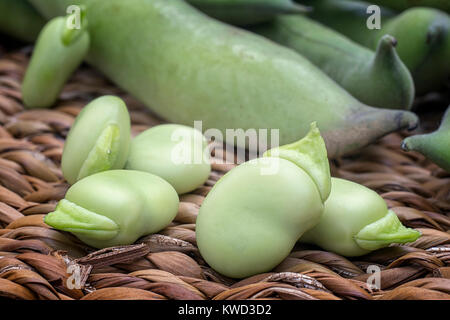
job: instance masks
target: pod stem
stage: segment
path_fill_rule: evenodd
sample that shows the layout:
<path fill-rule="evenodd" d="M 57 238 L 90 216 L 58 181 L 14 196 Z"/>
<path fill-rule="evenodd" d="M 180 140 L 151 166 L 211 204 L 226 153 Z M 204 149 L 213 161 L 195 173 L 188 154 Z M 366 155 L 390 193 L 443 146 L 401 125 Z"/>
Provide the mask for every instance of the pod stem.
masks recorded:
<path fill-rule="evenodd" d="M 90 238 L 100 240 L 107 240 L 111 239 L 117 235 L 119 231 L 119 226 L 112 220 L 104 216 L 88 210 L 70 201 L 63 199 L 58 204 L 54 212 L 52 212 L 45 216 L 44 221 L 48 225 L 60 230 L 71 232 L 77 234 L 88 236 Z"/>
<path fill-rule="evenodd" d="M 80 6 L 79 19 L 77 22 L 78 17 L 77 16 L 78 13 L 74 13 L 66 16 L 64 25 L 64 29 L 62 30 L 61 41 L 65 46 L 69 46 L 76 42 L 81 36 L 85 32 L 87 32 L 88 25 L 88 21 L 86 15 L 86 6 Z"/>
<path fill-rule="evenodd" d="M 328 198 L 331 190 L 331 177 L 330 170 L 325 143 L 315 122 L 312 122 L 309 133 L 302 139 L 294 143 L 286 145 L 266 151 L 263 156 L 266 157 L 277 157 L 289 160 L 308 173 L 308 174 L 316 184 L 323 202 Z"/>
<path fill-rule="evenodd" d="M 397 40 L 393 36 L 386 34 L 379 40 L 374 58 L 374 68 L 381 67 L 389 67 L 392 63 L 396 61 L 401 61 L 396 52 Z"/>
<path fill-rule="evenodd" d="M 359 232 L 354 238 L 357 244 L 362 248 L 368 250 L 374 250 L 385 247 L 393 243 L 406 243 L 415 241 L 421 236 L 420 232 L 403 226 L 395 213 L 391 210 L 389 210 L 386 216 L 373 223 L 366 226 L 362 229 Z"/>

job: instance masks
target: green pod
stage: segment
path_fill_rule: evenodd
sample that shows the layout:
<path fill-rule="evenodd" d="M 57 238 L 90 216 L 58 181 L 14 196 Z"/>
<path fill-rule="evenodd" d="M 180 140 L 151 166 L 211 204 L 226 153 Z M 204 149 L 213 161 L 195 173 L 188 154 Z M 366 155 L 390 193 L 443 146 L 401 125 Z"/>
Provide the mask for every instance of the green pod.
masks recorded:
<path fill-rule="evenodd" d="M 413 7 L 429 7 L 438 9 L 450 13 L 450 1 L 446 0 L 370 0 L 370 3 L 382 6 L 399 11 L 403 11 Z"/>
<path fill-rule="evenodd" d="M 241 278 L 269 271 L 286 258 L 301 235 L 319 221 L 323 208 L 323 204 L 330 191 L 330 175 L 324 143 L 317 128 L 313 125 L 309 134 L 299 142 L 270 151 L 265 157 L 252 160 L 236 167 L 223 176 L 210 191 L 201 206 L 196 223 L 196 238 L 201 255 L 210 266 L 222 274 L 234 278 Z"/>
<path fill-rule="evenodd" d="M 302 236 L 300 241 L 315 244 L 328 251 L 332 251 L 338 254 L 350 257 L 363 255 L 380 248 L 386 247 L 393 243 L 406 243 L 415 241 L 421 234 L 417 231 L 403 226 L 394 212 L 388 209 L 384 200 L 375 192 L 363 186 L 353 182 L 336 178 L 331 178 L 331 193 L 325 203 L 324 211 L 318 224 Z"/>
<path fill-rule="evenodd" d="M 187 0 L 187 2 L 206 13 L 210 16 L 218 19 L 222 21 L 236 25 L 251 25 L 271 20 L 278 14 L 296 14 L 308 12 L 310 9 L 294 2 L 293 0 Z"/>
<path fill-rule="evenodd" d="M 85 243 L 96 248 L 102 248 L 114 246 L 127 245 L 134 243 L 139 237 L 157 232 L 168 226 L 177 214 L 179 203 L 178 195 L 169 183 L 157 176 L 144 172 L 129 170 L 110 170 L 93 175 L 79 181 L 69 188 L 64 199 L 59 202 L 54 212 L 49 213 L 44 219 L 45 223 L 57 229 L 67 231 L 72 233 Z"/>
<path fill-rule="evenodd" d="M 272 140 L 272 129 L 279 130 L 280 145 L 291 143 L 303 137 L 308 131 L 310 122 L 316 121 L 326 141 L 330 158 L 361 148 L 388 133 L 417 125 L 417 118 L 414 114 L 404 111 L 376 109 L 363 104 L 354 98 L 305 58 L 291 50 L 253 33 L 230 26 L 208 17 L 181 0 L 126 0 L 90 0 L 56 0 L 52 1 L 32 0 L 44 12 L 52 12 L 70 4 L 86 4 L 91 38 L 91 48 L 87 60 L 120 86 L 135 96 L 161 117 L 171 122 L 192 126 L 195 120 L 202 120 L 202 129 L 214 128 L 220 130 L 225 138 L 227 129 L 268 129 L 267 142 Z"/>
<path fill-rule="evenodd" d="M 122 169 L 125 165 L 129 153 L 130 137 L 130 119 L 126 105 L 120 98 L 113 96 L 104 96 L 94 100 L 84 107 L 78 116 L 69 132 L 64 146 L 61 165 L 63 174 L 67 181 L 71 184 L 85 177 L 98 172 L 114 169 Z"/>
<path fill-rule="evenodd" d="M 310 4 L 314 3 L 314 10 L 312 17 L 344 34 L 350 38 L 374 50 L 381 38 L 387 33 L 398 40 L 397 52 L 399 56 L 411 72 L 416 88 L 416 93 L 420 95 L 440 88 L 450 73 L 450 19 L 447 13 L 434 9 L 421 7 L 408 9 L 399 15 L 394 15 L 390 10 L 383 10 L 381 16 L 381 30 L 372 30 L 367 27 L 367 21 L 370 15 L 366 12 L 370 3 L 344 0 L 339 1 L 327 0 L 317 0 L 313 1 L 301 1 Z"/>
<path fill-rule="evenodd" d="M 402 144 L 402 148 L 406 151 L 415 151 L 419 152 L 448 172 L 450 172 L 450 106 L 444 116 L 439 129 L 432 133 L 412 136 L 405 139 Z"/>
<path fill-rule="evenodd" d="M 412 77 L 408 69 L 397 55 L 395 48 L 397 43 L 395 39 L 388 35 L 383 36 L 379 41 L 376 52 L 371 51 L 329 28 L 304 16 L 299 15 L 295 16 L 279 16 L 272 22 L 253 28 L 252 31 L 259 33 L 279 43 L 295 50 L 307 58 L 361 102 L 381 108 L 404 109 L 411 109 L 415 93 Z"/>
<path fill-rule="evenodd" d="M 35 41 L 40 31 L 45 26 L 45 19 L 25 0 L 0 0 L 0 32 L 4 33 L 23 41 L 30 42 Z"/>
<path fill-rule="evenodd" d="M 90 42 L 88 32 L 86 32 L 86 22 L 84 18 L 80 29 L 70 29 L 68 25 L 69 19 L 74 19 L 72 16 L 54 18 L 45 25 L 38 38 L 35 46 L 31 60 L 25 74 L 22 86 L 23 101 L 28 108 L 43 108 L 52 106 L 57 100 L 64 85 L 70 76 L 82 62 L 88 51 Z"/>
<path fill-rule="evenodd" d="M 193 128 L 185 126 L 173 124 L 166 124 L 153 127 L 141 133 L 131 141 L 130 151 L 126 166 L 127 169 L 143 171 L 157 175 L 169 182 L 180 195 L 194 190 L 204 184 L 208 178 L 211 171 L 211 167 L 208 150 L 208 142 L 201 132 Z"/>

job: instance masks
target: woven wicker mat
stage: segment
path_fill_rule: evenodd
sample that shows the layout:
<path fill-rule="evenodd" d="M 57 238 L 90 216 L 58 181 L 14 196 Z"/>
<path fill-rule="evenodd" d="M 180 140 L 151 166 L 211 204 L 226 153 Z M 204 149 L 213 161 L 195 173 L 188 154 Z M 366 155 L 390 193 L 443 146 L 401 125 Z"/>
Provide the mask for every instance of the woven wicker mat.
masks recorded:
<path fill-rule="evenodd" d="M 100 95 L 113 94 L 123 97 L 130 109 L 133 135 L 161 122 L 144 109 L 141 105 L 87 66 L 80 68 L 66 86 L 56 107 L 50 110 L 24 110 L 21 100 L 20 86 L 31 48 L 5 49 L 0 43 L 0 296 L 21 299 L 296 299 L 450 299 L 450 176 L 417 154 L 402 152 L 399 147 L 402 138 L 401 134 L 392 134 L 354 156 L 331 162 L 333 175 L 357 182 L 376 190 L 407 226 L 419 229 L 424 235 L 414 243 L 382 249 L 365 256 L 350 260 L 316 247 L 296 247 L 286 259 L 270 273 L 262 274 L 239 281 L 225 278 L 208 267 L 202 259 L 196 246 L 195 221 L 200 204 L 212 186 L 232 165 L 215 164 L 207 184 L 190 194 L 182 196 L 179 212 L 173 223 L 158 234 L 142 238 L 135 245 L 96 251 L 83 244 L 70 234 L 52 229 L 43 223 L 43 216 L 54 209 L 56 202 L 63 198 L 68 186 L 63 179 L 59 165 L 65 136 L 79 111 L 90 100 Z M 372 289 L 366 282 L 370 275 L 366 272 L 369 265 L 377 265 L 381 270 L 381 289 Z M 79 288 L 69 286 L 76 274 Z M 216 157 L 221 153 L 219 148 Z"/>

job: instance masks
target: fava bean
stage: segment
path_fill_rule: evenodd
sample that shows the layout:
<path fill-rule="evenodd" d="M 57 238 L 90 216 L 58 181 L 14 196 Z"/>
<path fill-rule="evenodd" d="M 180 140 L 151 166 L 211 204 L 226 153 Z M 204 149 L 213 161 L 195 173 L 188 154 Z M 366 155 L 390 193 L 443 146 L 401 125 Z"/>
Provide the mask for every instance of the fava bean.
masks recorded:
<path fill-rule="evenodd" d="M 111 170 L 92 175 L 79 181 L 69 188 L 64 199 L 59 202 L 54 212 L 49 213 L 44 219 L 45 223 L 57 229 L 71 232 L 86 244 L 98 248 L 133 244 L 139 237 L 157 232 L 167 226 L 177 214 L 179 202 L 178 195 L 171 185 L 164 180 L 154 175 L 144 172 L 129 170 Z"/>
<path fill-rule="evenodd" d="M 300 238 L 300 242 L 313 243 L 328 251 L 332 251 L 338 254 L 351 257 L 363 255 L 380 248 L 386 247 L 393 243 L 405 243 L 414 241 L 421 235 L 418 231 L 404 227 L 394 212 L 388 209 L 384 200 L 375 192 L 363 186 L 353 182 L 336 178 L 331 178 L 331 192 L 325 204 L 324 211 L 319 222 L 315 227 L 308 231 Z"/>
<path fill-rule="evenodd" d="M 323 207 L 323 203 L 327 198 L 330 191 L 330 175 L 325 145 L 317 128 L 313 125 L 309 134 L 297 143 L 269 151 L 265 157 L 252 160 L 238 166 L 227 173 L 218 181 L 209 193 L 201 206 L 196 223 L 196 234 L 199 250 L 206 262 L 217 271 L 224 275 L 235 278 L 241 278 L 269 271 L 287 257 L 300 236 L 319 222 Z"/>
<path fill-rule="evenodd" d="M 28 108 L 40 108 L 49 107 L 53 105 L 57 99 L 64 85 L 70 76 L 81 63 L 89 50 L 90 39 L 87 30 L 87 22 L 85 17 L 81 18 L 82 23 L 80 29 L 71 29 L 67 22 L 75 17 L 72 15 L 65 17 L 57 17 L 48 22 L 42 30 L 38 38 L 33 52 L 32 57 L 25 74 L 22 86 L 23 101 Z"/>
<path fill-rule="evenodd" d="M 113 169 L 122 169 L 125 165 L 129 153 L 130 135 L 130 119 L 126 105 L 120 98 L 113 96 L 103 96 L 92 101 L 83 109 L 77 117 L 68 135 L 64 146 L 61 165 L 63 174 L 67 181 L 72 184 L 81 179 L 92 174 L 103 171 Z"/>
<path fill-rule="evenodd" d="M 211 166 L 209 160 L 208 146 L 206 138 L 198 131 L 193 128 L 185 126 L 173 124 L 166 124 L 153 127 L 141 133 L 131 141 L 131 146 L 126 168 L 135 170 L 144 171 L 157 175 L 169 182 L 179 194 L 190 192 L 203 185 L 208 178 L 211 170 Z"/>

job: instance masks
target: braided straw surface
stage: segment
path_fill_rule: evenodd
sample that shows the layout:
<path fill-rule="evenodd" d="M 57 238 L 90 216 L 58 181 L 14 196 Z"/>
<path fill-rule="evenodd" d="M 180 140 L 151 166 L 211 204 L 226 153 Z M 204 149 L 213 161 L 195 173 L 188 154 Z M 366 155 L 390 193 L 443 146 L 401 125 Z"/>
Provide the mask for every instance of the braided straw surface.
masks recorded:
<path fill-rule="evenodd" d="M 77 71 L 65 87 L 57 106 L 48 110 L 25 110 L 22 104 L 20 86 L 29 58 L 30 48 L 8 49 L 0 47 L 0 296 L 18 299 L 85 300 L 114 299 L 300 299 L 305 300 L 328 299 L 450 299 L 450 176 L 418 154 L 401 152 L 400 145 L 403 135 L 393 133 L 375 144 L 348 158 L 331 161 L 332 175 L 360 183 L 378 192 L 406 226 L 419 229 L 423 235 L 414 243 L 382 249 L 362 257 L 350 259 L 310 246 L 299 246 L 279 265 L 270 273 L 261 274 L 239 281 L 226 278 L 209 268 L 200 255 L 196 245 L 195 224 L 199 207 L 214 183 L 234 165 L 215 163 L 209 180 L 192 194 L 182 195 L 178 215 L 170 226 L 158 233 L 139 239 L 135 245 L 112 248 L 96 251 L 82 243 L 69 233 L 54 230 L 43 223 L 43 216 L 53 210 L 58 200 L 62 199 L 69 185 L 64 181 L 60 168 L 64 139 L 76 116 L 87 102 L 100 95 L 110 94 L 122 96 L 128 106 L 131 114 L 133 135 L 162 122 L 145 110 L 141 104 L 113 85 L 91 68 L 84 66 Z M 366 272 L 370 265 L 377 265 L 381 271 L 381 288 L 373 288 L 365 281 L 372 275 Z M 68 286 L 75 268 L 78 273 L 78 287 Z M 226 153 L 217 145 L 214 157 L 219 158 Z"/>

